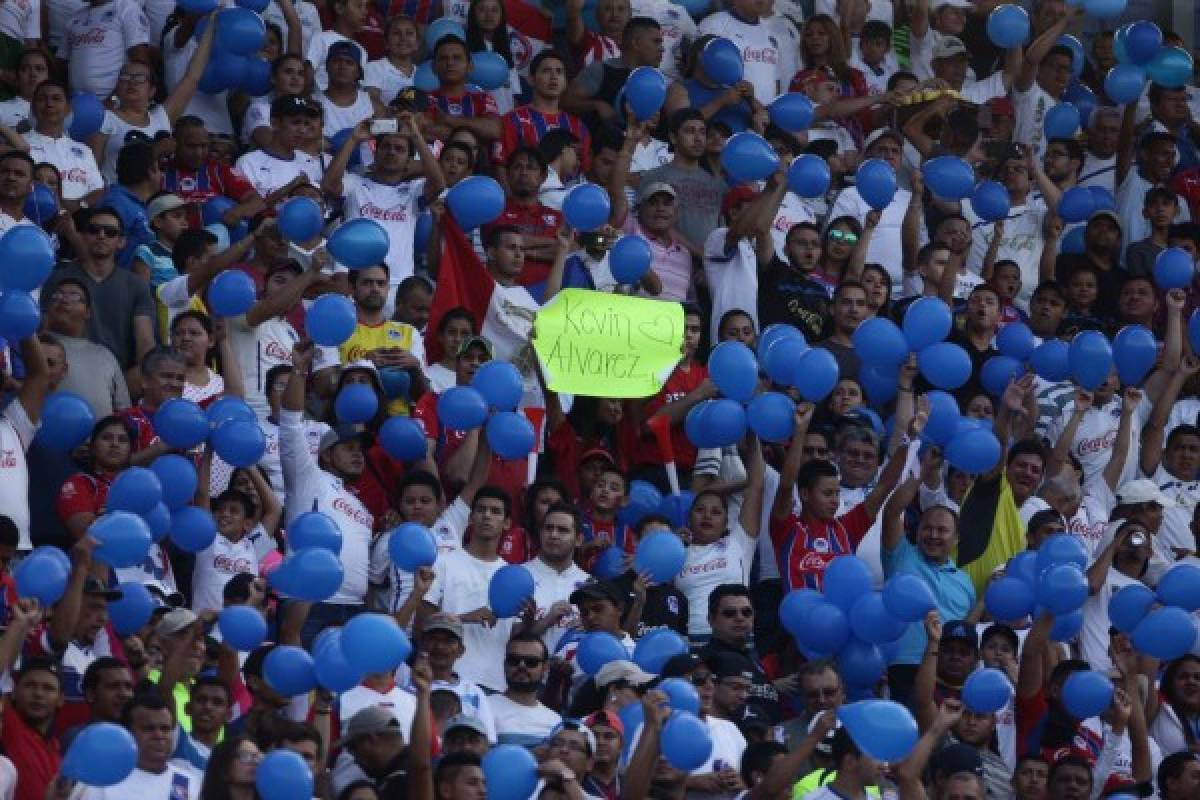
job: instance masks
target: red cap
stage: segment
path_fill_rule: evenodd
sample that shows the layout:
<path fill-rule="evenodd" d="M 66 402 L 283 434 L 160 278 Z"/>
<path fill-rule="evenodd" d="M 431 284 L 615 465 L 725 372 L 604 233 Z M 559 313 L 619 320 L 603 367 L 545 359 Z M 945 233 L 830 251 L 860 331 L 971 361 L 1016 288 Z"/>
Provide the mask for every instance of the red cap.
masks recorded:
<path fill-rule="evenodd" d="M 1002 114 L 1015 117 L 1015 109 L 1011 100 L 1006 97 L 994 97 L 987 102 L 987 105 L 994 114 Z"/>
<path fill-rule="evenodd" d="M 603 448 L 593 448 L 584 452 L 579 459 L 580 465 L 592 458 L 600 458 L 615 466 L 616 462 L 612 454 L 607 450 Z"/>
<path fill-rule="evenodd" d="M 605 710 L 599 710 L 586 717 L 584 720 L 585 725 L 590 728 L 601 726 L 610 728 L 615 731 L 623 737 L 625 733 L 624 726 L 619 717 L 611 711 Z"/>
<path fill-rule="evenodd" d="M 749 185 L 740 185 L 726 192 L 722 201 L 722 213 L 728 215 L 734 207 L 743 202 L 751 201 L 756 197 L 758 193 L 754 188 Z"/>

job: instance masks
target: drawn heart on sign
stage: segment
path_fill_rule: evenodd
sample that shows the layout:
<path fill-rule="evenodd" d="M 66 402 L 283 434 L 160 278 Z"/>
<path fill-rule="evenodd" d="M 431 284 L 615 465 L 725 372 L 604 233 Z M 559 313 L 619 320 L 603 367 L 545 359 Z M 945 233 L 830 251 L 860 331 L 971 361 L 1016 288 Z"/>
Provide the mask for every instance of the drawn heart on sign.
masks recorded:
<path fill-rule="evenodd" d="M 665 345 L 671 344 L 674 339 L 674 324 L 670 316 L 664 315 L 658 315 L 654 319 L 641 322 L 638 326 L 638 332 L 644 337 L 654 342 Z"/>

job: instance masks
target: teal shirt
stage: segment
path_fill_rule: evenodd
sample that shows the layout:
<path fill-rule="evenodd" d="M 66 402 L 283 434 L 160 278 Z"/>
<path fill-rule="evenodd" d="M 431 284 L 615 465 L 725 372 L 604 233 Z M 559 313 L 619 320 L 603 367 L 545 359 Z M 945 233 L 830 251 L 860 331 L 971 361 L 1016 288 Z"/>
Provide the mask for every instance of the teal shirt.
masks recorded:
<path fill-rule="evenodd" d="M 974 606 L 976 597 L 972 581 L 968 575 L 950 560 L 942 564 L 936 564 L 926 559 L 906 537 L 902 537 L 894 550 L 883 550 L 882 564 L 886 578 L 902 573 L 910 573 L 920 576 L 931 589 L 937 603 L 937 610 L 943 622 L 964 619 Z M 892 663 L 916 665 L 920 663 L 927 641 L 923 623 L 917 622 L 910 625 L 900 640 L 898 650 Z"/>

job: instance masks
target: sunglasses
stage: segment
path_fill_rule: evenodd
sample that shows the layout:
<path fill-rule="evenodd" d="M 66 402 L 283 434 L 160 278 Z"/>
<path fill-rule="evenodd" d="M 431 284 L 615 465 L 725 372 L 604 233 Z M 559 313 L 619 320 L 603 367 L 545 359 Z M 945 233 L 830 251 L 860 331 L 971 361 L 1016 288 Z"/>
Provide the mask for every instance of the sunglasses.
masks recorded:
<path fill-rule="evenodd" d="M 852 232 L 834 229 L 829 232 L 829 238 L 833 241 L 843 241 L 849 244 L 855 244 L 858 240 L 858 235 Z"/>
<path fill-rule="evenodd" d="M 539 657 L 511 655 L 506 655 L 505 660 L 506 666 L 512 667 L 523 666 L 527 668 L 534 668 L 543 664 L 543 659 Z"/>
<path fill-rule="evenodd" d="M 722 617 L 729 618 L 735 618 L 739 616 L 743 618 L 750 618 L 754 616 L 754 612 L 753 608 L 747 607 L 742 608 L 728 608 L 722 609 L 720 613 Z"/>
<path fill-rule="evenodd" d="M 97 236 L 104 236 L 110 238 L 117 238 L 122 235 L 120 228 L 113 226 L 96 225 L 94 224 L 88 226 L 87 230 L 89 234 Z"/>

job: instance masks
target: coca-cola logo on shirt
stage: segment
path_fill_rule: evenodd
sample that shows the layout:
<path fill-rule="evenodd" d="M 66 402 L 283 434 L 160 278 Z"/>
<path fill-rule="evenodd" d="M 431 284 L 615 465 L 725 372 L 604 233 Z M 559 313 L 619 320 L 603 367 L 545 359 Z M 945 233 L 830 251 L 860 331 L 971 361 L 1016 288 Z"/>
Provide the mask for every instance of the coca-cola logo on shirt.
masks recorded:
<path fill-rule="evenodd" d="M 103 28 L 95 27 L 81 33 L 73 33 L 69 35 L 69 40 L 72 47 L 75 48 L 88 45 L 98 45 L 104 42 L 108 31 Z"/>
<path fill-rule="evenodd" d="M 72 182 L 86 184 L 88 179 L 88 175 L 85 169 L 77 167 L 73 167 L 64 171 L 62 177 L 65 182 Z"/>
<path fill-rule="evenodd" d="M 1094 438 L 1081 440 L 1078 446 L 1078 452 L 1080 456 L 1093 455 L 1111 449 L 1115 440 L 1116 434 L 1116 430 L 1111 430 L 1103 436 Z"/>
<path fill-rule="evenodd" d="M 774 65 L 778 64 L 778 50 L 772 47 L 754 48 L 748 47 L 742 50 L 743 56 L 743 61 L 747 63 L 760 63 Z"/>
<path fill-rule="evenodd" d="M 290 357 L 290 352 L 284 349 L 282 345 L 276 341 L 270 341 L 265 348 L 265 355 L 270 358 L 287 361 Z"/>
<path fill-rule="evenodd" d="M 403 208 L 392 210 L 388 210 L 380 207 L 372 203 L 368 202 L 359 207 L 359 212 L 360 216 L 382 221 L 405 222 L 408 218 L 407 209 Z"/>
<path fill-rule="evenodd" d="M 813 572 L 823 572 L 828 564 L 834 557 L 828 554 L 822 554 L 811 551 L 807 551 L 796 565 L 796 569 L 800 572 L 804 573 Z"/>
<path fill-rule="evenodd" d="M 332 505 L 335 510 L 355 521 L 355 522 L 368 528 L 372 526 L 374 521 L 373 516 L 355 507 L 343 498 L 339 497 L 334 500 Z"/>
<path fill-rule="evenodd" d="M 723 557 L 706 563 L 694 565 L 683 570 L 682 575 L 695 575 L 708 573 L 718 571 L 724 569 L 727 565 L 727 559 Z"/>
<path fill-rule="evenodd" d="M 219 571 L 234 573 L 251 573 L 255 572 L 254 564 L 250 560 L 243 558 L 233 558 L 224 554 L 214 557 L 213 567 Z"/>
<path fill-rule="evenodd" d="M 12 449 L 5 449 L 0 452 L 0 468 L 15 468 L 17 465 L 16 451 Z"/>

